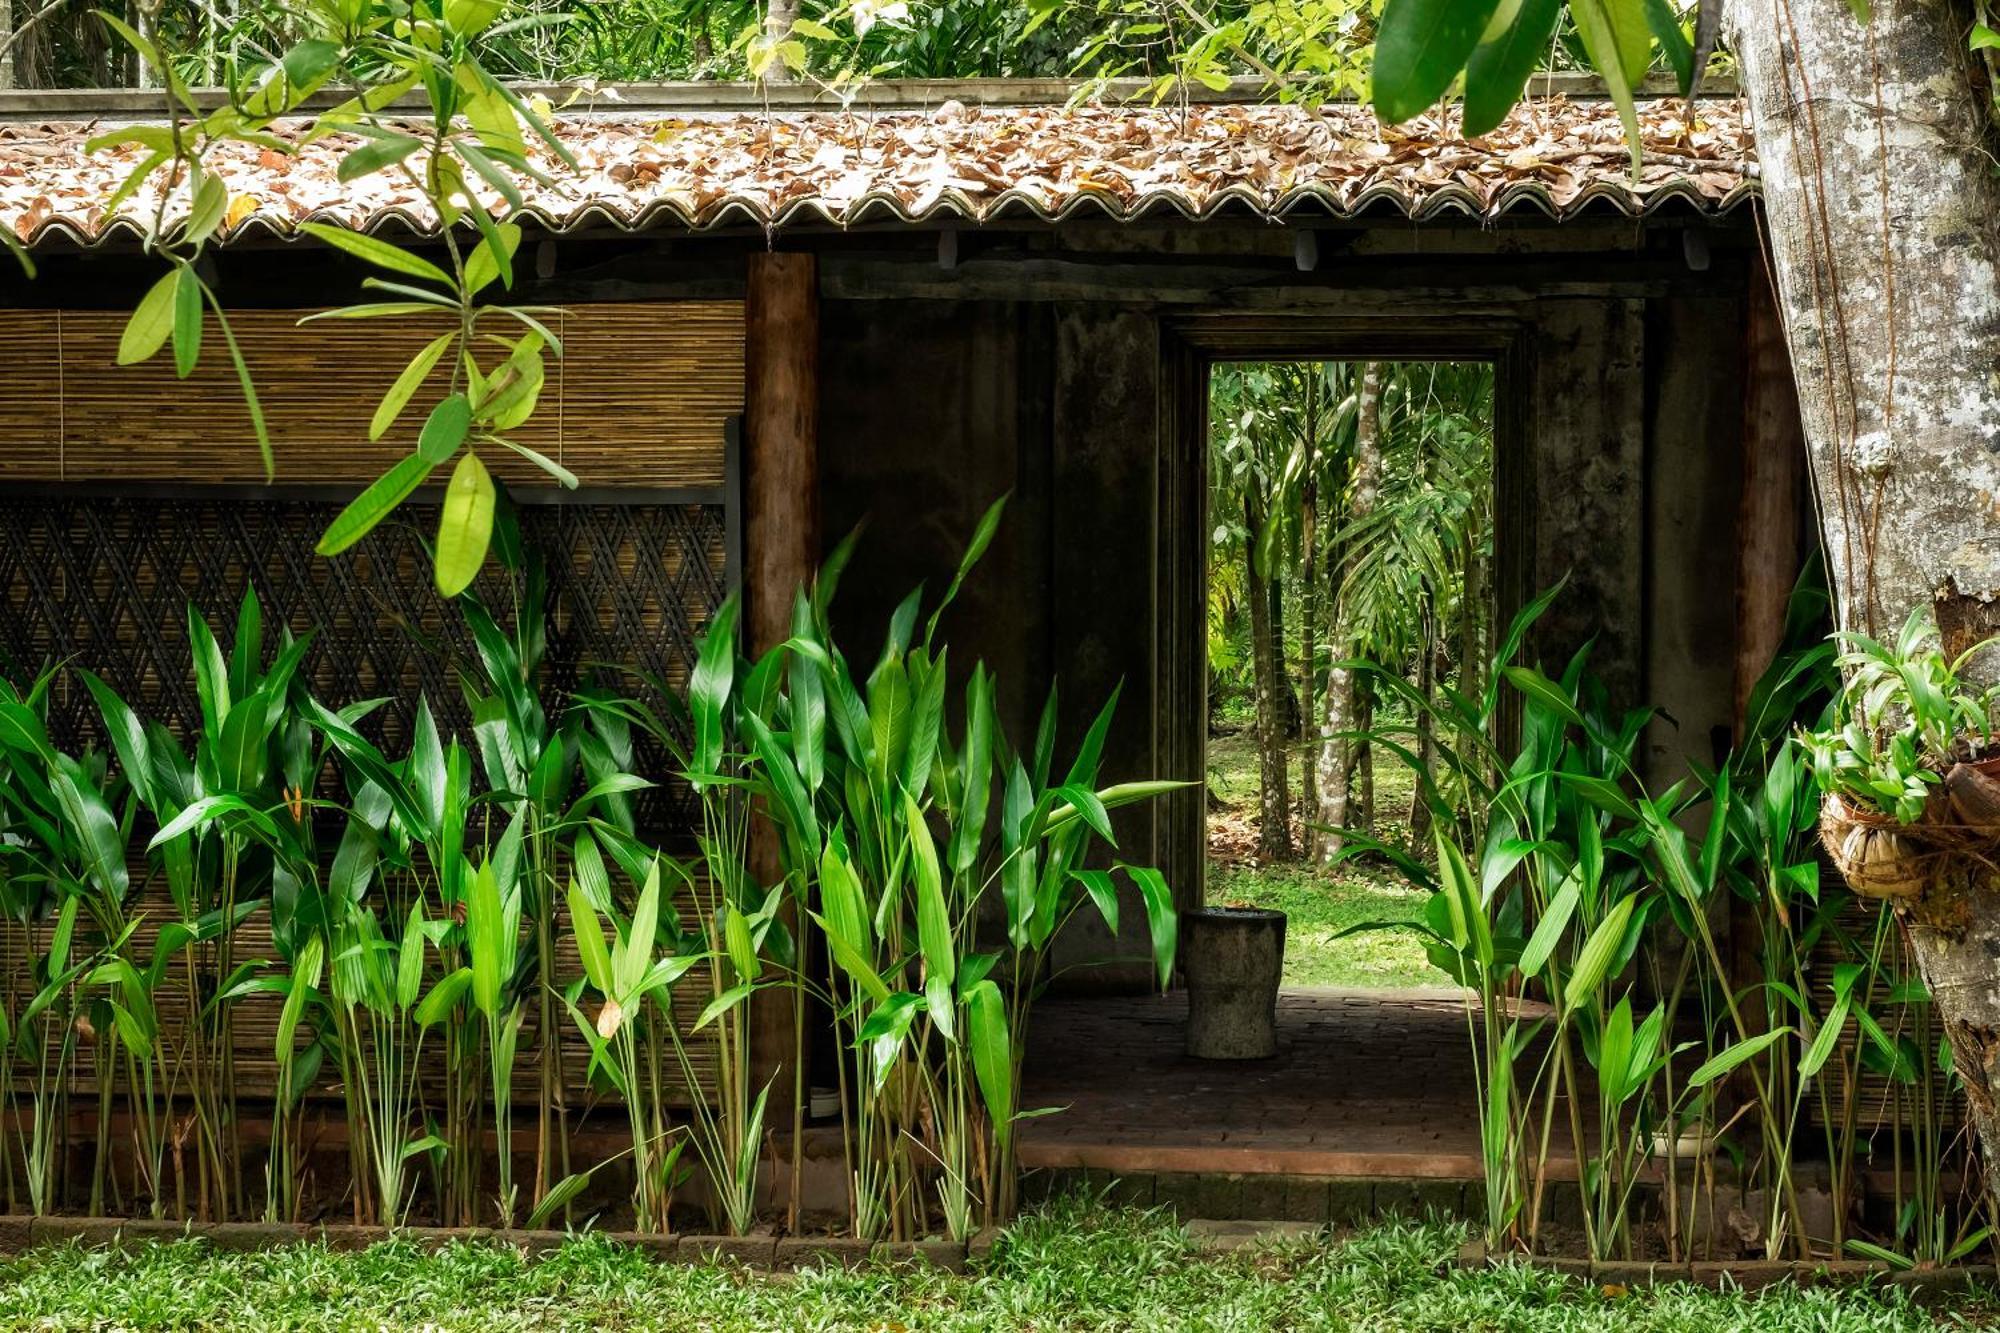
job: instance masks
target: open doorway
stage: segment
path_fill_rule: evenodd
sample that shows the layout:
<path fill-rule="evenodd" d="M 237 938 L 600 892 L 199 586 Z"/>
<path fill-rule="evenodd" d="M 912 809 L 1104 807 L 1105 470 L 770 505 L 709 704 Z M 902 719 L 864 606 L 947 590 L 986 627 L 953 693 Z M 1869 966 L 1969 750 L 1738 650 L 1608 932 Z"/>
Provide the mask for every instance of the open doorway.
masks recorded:
<path fill-rule="evenodd" d="M 1436 735 L 1421 704 L 1448 690 L 1481 690 L 1495 625 L 1495 372 L 1490 361 L 1218 361 L 1208 375 L 1206 846 L 1206 902 L 1281 910 L 1287 913 L 1286 988 L 1415 989 L 1443 984 L 1412 934 L 1356 927 L 1416 918 L 1426 896 L 1394 872 L 1390 851 L 1428 858 L 1430 807 L 1417 797 L 1416 765 L 1443 781 Z"/>

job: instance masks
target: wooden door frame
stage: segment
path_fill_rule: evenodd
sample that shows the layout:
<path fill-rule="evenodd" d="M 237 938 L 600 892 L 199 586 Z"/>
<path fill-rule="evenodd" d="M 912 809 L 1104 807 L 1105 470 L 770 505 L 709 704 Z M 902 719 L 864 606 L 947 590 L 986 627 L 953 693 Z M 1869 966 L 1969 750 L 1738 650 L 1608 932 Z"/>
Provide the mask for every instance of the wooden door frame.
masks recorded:
<path fill-rule="evenodd" d="M 1207 686 L 1206 619 L 1210 522 L 1208 508 L 1208 395 L 1210 371 L 1220 361 L 1485 361 L 1494 365 L 1495 615 L 1502 624 L 1531 598 L 1536 506 L 1530 440 L 1534 388 L 1533 321 L 1523 312 L 1496 314 L 1344 316 L 1219 313 L 1171 317 L 1161 320 L 1160 439 L 1153 593 L 1156 772 L 1195 775 L 1196 786 L 1165 798 L 1155 851 L 1184 908 L 1205 902 Z"/>

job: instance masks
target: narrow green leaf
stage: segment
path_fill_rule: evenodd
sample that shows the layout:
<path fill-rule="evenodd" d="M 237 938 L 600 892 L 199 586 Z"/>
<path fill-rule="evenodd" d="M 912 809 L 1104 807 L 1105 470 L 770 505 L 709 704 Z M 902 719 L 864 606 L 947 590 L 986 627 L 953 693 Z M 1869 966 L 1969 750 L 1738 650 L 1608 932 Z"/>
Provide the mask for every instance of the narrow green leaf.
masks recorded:
<path fill-rule="evenodd" d="M 347 506 L 326 530 L 315 549 L 322 557 L 335 555 L 354 545 L 427 479 L 435 466 L 414 453 L 400 461 Z"/>
<path fill-rule="evenodd" d="M 454 332 L 440 335 L 421 349 L 403 369 L 384 396 L 371 419 L 369 434 L 371 441 L 380 439 L 429 376 L 457 336 Z"/>
<path fill-rule="evenodd" d="M 298 226 L 301 231 L 353 256 L 378 267 L 433 282 L 450 290 L 454 285 L 450 276 L 435 264 L 378 238 L 333 225 L 304 221 Z"/>
<path fill-rule="evenodd" d="M 1772 1029 L 1731 1045 L 1701 1065 L 1688 1077 L 1689 1087 L 1703 1087 L 1793 1034 L 1794 1029 L 1788 1025 Z"/>

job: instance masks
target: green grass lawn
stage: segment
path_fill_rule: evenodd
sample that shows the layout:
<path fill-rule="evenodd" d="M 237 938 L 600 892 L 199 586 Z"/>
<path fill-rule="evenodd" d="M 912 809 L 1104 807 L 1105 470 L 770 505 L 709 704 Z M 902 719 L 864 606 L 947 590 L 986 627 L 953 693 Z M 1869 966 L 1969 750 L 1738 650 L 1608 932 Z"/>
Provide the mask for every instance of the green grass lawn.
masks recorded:
<path fill-rule="evenodd" d="M 191 1241 L 114 1251 L 59 1247 L 0 1261 L 0 1327 L 12 1329 L 451 1330 L 849 1330 L 890 1333 L 924 1330 L 1379 1330 L 1613 1330 L 1658 1331 L 1899 1330 L 1987 1326 L 2000 1309 L 1992 1294 L 1961 1295 L 1945 1308 L 1922 1309 L 1903 1291 L 1775 1288 L 1755 1297 L 1677 1286 L 1627 1293 L 1515 1266 L 1468 1274 L 1450 1263 L 1463 1233 L 1455 1227 L 1390 1222 L 1343 1241 L 1311 1236 L 1222 1255 L 1202 1253 L 1182 1230 L 1155 1215 L 1106 1210 L 1072 1198 L 1025 1219 L 1001 1240 L 990 1260 L 962 1277 L 930 1269 L 817 1270 L 773 1277 L 727 1267 L 662 1264 L 598 1238 L 583 1237 L 538 1260 L 498 1245 L 463 1244 L 430 1255 L 411 1243 L 388 1243 L 357 1254 L 306 1246 L 255 1254 L 220 1254 Z"/>
<path fill-rule="evenodd" d="M 1373 931 L 1339 937 L 1339 932 L 1365 923 L 1415 920 L 1421 911 L 1424 896 L 1394 875 L 1370 863 L 1348 863 L 1329 873 L 1303 860 L 1261 865 L 1243 855 L 1253 846 L 1259 787 L 1255 747 L 1248 734 L 1211 737 L 1208 756 L 1211 850 L 1206 896 L 1209 903 L 1240 903 L 1284 911 L 1288 915 L 1284 982 L 1286 986 L 1401 988 L 1449 984 L 1429 963 L 1412 933 L 1397 931 Z M 1378 830 L 1387 839 L 1407 816 L 1411 791 L 1407 774 L 1394 764 L 1383 764 L 1378 774 Z"/>

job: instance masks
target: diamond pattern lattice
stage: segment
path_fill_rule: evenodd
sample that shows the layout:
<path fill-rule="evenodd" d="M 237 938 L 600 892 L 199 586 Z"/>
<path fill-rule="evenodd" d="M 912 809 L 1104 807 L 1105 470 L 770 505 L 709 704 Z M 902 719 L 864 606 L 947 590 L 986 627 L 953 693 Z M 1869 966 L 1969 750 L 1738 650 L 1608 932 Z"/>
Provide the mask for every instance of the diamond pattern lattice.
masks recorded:
<path fill-rule="evenodd" d="M 464 732 L 469 722 L 457 675 L 472 651 L 460 617 L 433 590 L 423 536 L 434 529 L 434 511 L 413 505 L 339 558 L 321 558 L 312 549 L 338 505 L 307 499 L 19 494 L 0 499 L 0 669 L 25 677 L 58 660 L 99 672 L 140 711 L 184 735 L 199 719 L 187 648 L 187 609 L 197 606 L 227 645 L 245 584 L 253 585 L 264 607 L 268 637 L 282 621 L 296 633 L 318 631 L 306 668 L 317 696 L 331 705 L 381 696 L 392 700 L 366 724 L 391 754 L 402 754 L 418 694 L 428 697 L 441 726 Z M 543 695 L 557 706 L 599 663 L 626 665 L 679 687 L 693 664 L 696 637 L 726 593 L 727 516 L 721 504 L 590 504 L 526 505 L 520 510 L 525 539 L 543 555 L 550 576 Z M 61 744 L 78 749 L 100 737 L 101 725 L 87 692 L 65 672 L 51 702 L 51 724 Z M 677 784 L 643 794 L 636 814 L 656 834 L 685 828 L 687 792 Z M 516 600 L 507 575 L 490 564 L 477 591 L 505 622 Z M 666 771 L 665 756 L 640 753 L 641 768 L 656 779 Z"/>

